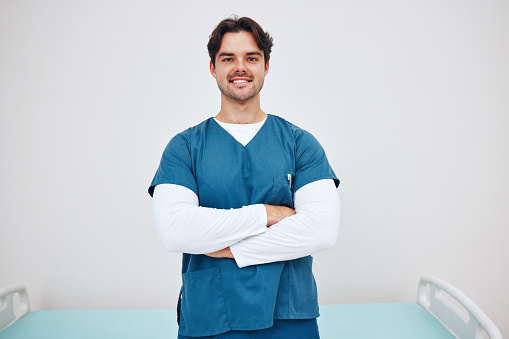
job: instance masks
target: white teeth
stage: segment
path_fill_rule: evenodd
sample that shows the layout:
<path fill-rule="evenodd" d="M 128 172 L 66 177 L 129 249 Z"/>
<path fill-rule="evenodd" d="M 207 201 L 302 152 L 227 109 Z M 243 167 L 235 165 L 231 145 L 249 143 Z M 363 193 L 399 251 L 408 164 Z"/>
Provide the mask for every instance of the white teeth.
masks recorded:
<path fill-rule="evenodd" d="M 246 80 L 233 80 L 233 83 L 245 83 L 249 81 Z"/>

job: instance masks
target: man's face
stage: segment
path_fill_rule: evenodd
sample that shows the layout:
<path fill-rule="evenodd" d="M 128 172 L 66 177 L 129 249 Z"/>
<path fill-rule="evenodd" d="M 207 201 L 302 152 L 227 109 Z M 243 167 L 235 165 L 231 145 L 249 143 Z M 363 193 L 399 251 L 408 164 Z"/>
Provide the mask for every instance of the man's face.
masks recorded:
<path fill-rule="evenodd" d="M 232 100 L 241 101 L 247 101 L 257 96 L 262 88 L 264 82 L 264 78 L 268 72 L 269 65 L 265 63 L 263 51 L 259 49 L 255 40 L 251 33 L 242 31 L 235 33 L 227 33 L 223 36 L 219 51 L 216 53 L 215 66 L 210 62 L 210 69 L 211 73 L 216 79 L 218 86 L 223 96 Z"/>

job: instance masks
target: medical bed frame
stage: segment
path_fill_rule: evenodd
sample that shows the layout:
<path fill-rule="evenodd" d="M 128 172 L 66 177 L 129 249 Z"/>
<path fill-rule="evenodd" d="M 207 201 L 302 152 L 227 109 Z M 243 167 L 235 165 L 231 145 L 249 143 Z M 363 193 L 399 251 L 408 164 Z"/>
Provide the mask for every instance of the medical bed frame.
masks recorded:
<path fill-rule="evenodd" d="M 403 338 L 407 339 L 418 338 L 502 339 L 501 333 L 497 327 L 481 309 L 457 288 L 439 278 L 427 276 L 419 280 L 417 303 L 344 304 L 340 305 L 322 305 L 320 309 L 319 327 L 322 339 L 335 338 L 360 338 L 364 339 L 389 338 Z M 76 324 L 87 323 L 86 330 L 74 326 L 74 330 L 81 333 L 80 338 L 126 338 L 126 333 L 130 333 L 131 337 L 140 337 L 135 328 L 129 329 L 130 324 L 136 322 L 137 326 L 150 330 L 159 328 L 159 332 L 144 333 L 143 338 L 176 338 L 177 327 L 172 318 L 175 310 L 101 310 L 39 311 L 31 312 L 27 290 L 23 285 L 15 285 L 0 289 L 0 339 L 23 338 L 33 337 L 61 339 L 69 335 L 64 327 L 73 322 Z M 28 335 L 31 326 L 40 326 L 43 325 L 36 336 Z M 38 313 L 45 320 L 33 320 L 29 315 Z M 17 293 L 19 301 L 12 301 Z M 98 324 L 96 329 L 89 324 Z M 408 326 L 414 329 L 399 329 Z"/>

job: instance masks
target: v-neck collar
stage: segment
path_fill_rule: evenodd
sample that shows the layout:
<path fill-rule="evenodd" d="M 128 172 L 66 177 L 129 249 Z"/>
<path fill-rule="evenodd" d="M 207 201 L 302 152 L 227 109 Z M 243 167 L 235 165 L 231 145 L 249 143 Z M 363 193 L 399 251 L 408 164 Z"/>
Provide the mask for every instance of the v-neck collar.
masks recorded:
<path fill-rule="evenodd" d="M 269 120 L 273 117 L 269 114 L 267 114 L 267 118 L 266 118 L 264 123 L 263 124 L 257 132 L 245 146 L 241 143 L 231 134 L 213 118 L 210 118 L 219 129 L 224 133 L 226 133 L 229 138 L 230 138 L 237 144 L 242 148 L 246 148 L 251 144 L 252 144 L 255 139 L 259 138 L 259 136 L 266 127 L 265 127 L 269 122 Z"/>

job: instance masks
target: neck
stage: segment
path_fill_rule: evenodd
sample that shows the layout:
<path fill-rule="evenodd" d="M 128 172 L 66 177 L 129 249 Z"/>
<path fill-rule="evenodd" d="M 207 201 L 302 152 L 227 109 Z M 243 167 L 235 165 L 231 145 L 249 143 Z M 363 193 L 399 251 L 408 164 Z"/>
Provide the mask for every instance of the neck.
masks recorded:
<path fill-rule="evenodd" d="M 260 122 L 266 118 L 267 114 L 262 111 L 260 105 L 260 99 L 259 95 L 247 101 L 240 101 L 232 100 L 222 95 L 221 98 L 221 109 L 215 118 L 221 122 L 237 124 L 248 124 Z"/>

